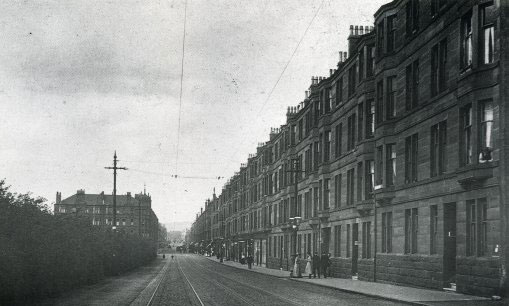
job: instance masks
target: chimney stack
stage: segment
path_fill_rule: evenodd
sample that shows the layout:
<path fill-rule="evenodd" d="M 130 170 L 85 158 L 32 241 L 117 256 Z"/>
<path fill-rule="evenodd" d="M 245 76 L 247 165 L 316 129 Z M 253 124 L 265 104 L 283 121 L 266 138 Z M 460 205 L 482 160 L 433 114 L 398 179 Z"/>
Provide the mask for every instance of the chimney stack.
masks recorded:
<path fill-rule="evenodd" d="M 60 204 L 61 202 L 61 192 L 58 192 L 57 190 L 56 195 L 56 204 Z"/>

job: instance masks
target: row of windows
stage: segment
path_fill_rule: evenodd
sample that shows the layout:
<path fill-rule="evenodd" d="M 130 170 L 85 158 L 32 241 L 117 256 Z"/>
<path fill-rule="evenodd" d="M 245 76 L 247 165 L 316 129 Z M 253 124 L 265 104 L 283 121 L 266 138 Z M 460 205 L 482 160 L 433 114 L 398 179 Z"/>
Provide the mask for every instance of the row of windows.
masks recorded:
<path fill-rule="evenodd" d="M 270 164 L 282 157 L 286 149 L 307 137 L 312 127 L 318 126 L 318 116 L 332 111 L 334 101 L 337 106 L 344 102 L 344 82 L 342 76 L 329 88 L 324 89 L 319 93 L 320 100 L 313 104 L 313 111 L 308 111 L 303 118 L 283 132 L 283 137 L 273 146 L 264 151 L 260 160 L 250 162 L 249 173 L 243 172 L 240 180 L 241 186 L 247 185 L 247 179 L 256 177 L 264 165 Z M 494 41 L 496 18 L 496 8 L 492 1 L 480 5 L 475 17 L 471 9 L 461 18 L 461 30 L 460 67 L 462 71 L 471 67 L 475 56 L 479 59 L 478 64 L 488 64 L 495 61 L 495 48 Z M 430 56 L 430 92 L 433 97 L 446 90 L 448 81 L 447 60 L 448 45 L 446 38 L 431 48 Z M 395 95 L 396 89 L 395 82 L 397 76 L 390 76 L 383 80 L 378 81 L 376 88 L 376 122 L 381 123 L 384 119 L 389 120 L 395 117 L 397 108 Z M 358 81 L 362 80 L 366 76 L 372 76 L 375 64 L 373 56 L 375 50 L 374 46 L 366 46 L 360 49 L 357 60 L 348 70 L 348 97 L 354 93 Z M 381 54 L 396 49 L 396 33 L 397 15 L 393 15 L 381 20 L 377 27 L 377 51 Z M 419 59 L 406 66 L 406 87 L 405 109 L 410 110 L 418 106 L 419 102 Z M 372 119 L 375 114 L 375 108 L 372 101 L 367 101 L 365 107 L 365 111 L 358 112 L 358 124 L 359 141 L 362 135 L 367 138 L 371 137 L 374 131 L 374 123 Z M 419 16 L 420 6 L 418 0 L 409 0 L 406 5 L 406 25 L 407 35 L 413 36 L 419 29 Z M 355 128 L 352 124 L 356 117 L 350 117 L 348 133 L 347 150 L 351 150 L 354 146 Z M 445 6 L 446 0 L 431 0 L 431 15 L 436 16 Z M 229 188 L 225 194 L 224 201 L 228 200 L 235 191 L 239 190 L 238 182 L 233 182 L 233 188 Z M 341 142 L 336 141 L 336 158 L 341 152 Z M 330 156 L 330 150 L 325 148 L 322 159 L 327 160 Z M 474 17 L 478 20 L 478 29 L 473 29 Z M 320 147 L 316 147 L 315 151 L 320 153 Z M 366 125 L 360 123 L 364 120 L 365 115 Z M 474 48 L 474 42 L 477 42 L 477 48 Z"/>
<path fill-rule="evenodd" d="M 462 166 L 474 163 L 474 156 L 478 156 L 475 162 L 481 163 L 493 161 L 493 138 L 494 108 L 492 100 L 489 99 L 466 105 L 460 109 L 460 165 Z M 395 184 L 397 176 L 397 153 L 396 144 L 386 144 L 375 149 L 376 165 L 374 160 L 366 160 L 357 164 L 357 200 L 370 199 L 375 186 L 391 186 Z M 447 171 L 448 146 L 447 121 L 445 120 L 430 127 L 430 176 L 434 177 Z M 419 134 L 415 133 L 405 138 L 404 147 L 405 166 L 404 171 L 404 183 L 412 183 L 419 180 L 419 155 L 421 154 L 419 146 Z M 304 196 L 304 218 L 312 217 L 309 213 L 311 209 L 311 198 L 309 194 L 313 193 L 316 200 L 312 207 L 313 211 L 328 209 L 332 203 L 330 197 L 331 184 L 330 179 L 319 180 L 319 188 L 315 187 L 316 192 L 311 189 Z M 351 206 L 354 202 L 354 190 L 355 168 L 347 170 L 346 177 L 346 204 Z M 334 200 L 336 208 L 341 206 L 342 173 L 334 177 Z M 311 148 L 305 153 L 306 168 L 300 177 L 304 178 L 304 173 L 310 171 Z M 313 146 L 315 150 L 315 170 L 318 164 L 316 158 L 320 152 L 315 142 Z M 278 191 L 277 172 L 274 176 L 274 189 Z M 340 132 L 343 125 L 339 124 L 335 130 Z M 293 199 L 284 201 L 295 204 Z M 330 141 L 328 141 L 326 148 L 330 149 Z M 298 200 L 300 209 L 302 199 Z M 287 172 L 278 171 L 280 175 Z M 477 112 L 473 112 L 473 108 L 477 108 Z M 353 122 L 348 126 L 356 126 Z M 236 213 L 235 208 L 230 213 Z M 331 134 L 327 134 L 328 140 Z M 236 207 L 236 200 L 233 207 Z"/>
<path fill-rule="evenodd" d="M 465 203 L 467 207 L 466 232 L 466 256 L 484 256 L 488 254 L 487 232 L 488 228 L 487 213 L 487 204 L 486 197 L 474 200 L 469 200 Z M 404 253 L 415 254 L 420 252 L 419 247 L 423 244 L 418 240 L 423 238 L 419 233 L 419 220 L 423 218 L 419 216 L 419 211 L 425 208 L 410 208 L 404 210 Z M 334 245 L 333 256 L 342 257 L 342 244 L 343 233 L 346 233 L 346 244 L 345 257 L 352 257 L 352 248 L 357 245 L 359 223 L 339 225 L 334 226 Z M 393 253 L 393 212 L 382 212 L 381 229 L 381 253 Z M 429 210 L 429 254 L 436 254 L 440 251 L 438 247 L 439 239 L 439 214 L 438 205 L 430 205 Z M 361 258 L 372 258 L 372 228 L 371 221 L 362 222 L 361 237 Z M 302 254 L 315 253 L 317 246 L 317 233 L 305 233 L 297 235 L 297 251 Z M 282 235 L 269 238 L 269 256 L 278 257 L 284 257 L 288 252 L 288 236 Z M 445 237 L 452 237 L 456 233 L 443 233 Z M 329 243 L 325 241 L 325 246 Z"/>

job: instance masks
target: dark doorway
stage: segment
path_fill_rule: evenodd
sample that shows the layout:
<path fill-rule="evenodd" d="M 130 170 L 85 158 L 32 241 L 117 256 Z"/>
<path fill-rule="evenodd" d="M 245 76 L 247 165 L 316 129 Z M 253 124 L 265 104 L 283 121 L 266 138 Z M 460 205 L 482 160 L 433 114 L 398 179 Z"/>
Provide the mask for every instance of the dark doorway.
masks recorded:
<path fill-rule="evenodd" d="M 322 231 L 322 253 L 329 253 L 330 237 L 331 232 L 331 228 L 330 227 L 328 228 L 323 228 Z"/>
<path fill-rule="evenodd" d="M 455 284 L 456 268 L 456 203 L 448 203 L 444 205 L 444 241 L 443 264 L 443 274 L 444 288 L 449 288 L 455 286 L 450 283 Z"/>
<path fill-rule="evenodd" d="M 358 223 L 354 223 L 353 225 L 352 234 L 352 276 L 356 276 L 358 272 Z"/>

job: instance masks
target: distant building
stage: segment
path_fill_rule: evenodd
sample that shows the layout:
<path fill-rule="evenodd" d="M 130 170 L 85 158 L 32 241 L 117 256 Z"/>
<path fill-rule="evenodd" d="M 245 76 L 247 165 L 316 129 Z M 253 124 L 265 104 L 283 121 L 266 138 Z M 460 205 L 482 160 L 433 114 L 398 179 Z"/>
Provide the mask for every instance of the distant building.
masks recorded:
<path fill-rule="evenodd" d="M 158 239 L 158 219 L 151 207 L 151 198 L 149 194 L 144 193 L 140 193 L 132 197 L 130 191 L 125 195 L 116 195 L 116 202 L 117 213 L 116 218 L 116 225 L 118 230 L 127 232 L 133 234 L 137 234 L 145 238 Z M 88 216 L 94 226 L 113 227 L 113 196 L 104 194 L 104 192 L 97 194 L 86 194 L 84 190 L 78 190 L 75 194 L 63 200 L 61 198 L 61 193 L 57 191 L 54 207 L 55 215 L 68 214 L 73 214 L 77 216 Z"/>

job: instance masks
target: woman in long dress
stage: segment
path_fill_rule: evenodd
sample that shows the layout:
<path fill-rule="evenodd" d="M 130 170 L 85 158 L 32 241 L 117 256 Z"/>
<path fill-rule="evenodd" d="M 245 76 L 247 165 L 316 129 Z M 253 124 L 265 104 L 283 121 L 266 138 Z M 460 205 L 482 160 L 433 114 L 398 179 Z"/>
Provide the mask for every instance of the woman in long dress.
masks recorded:
<path fill-rule="evenodd" d="M 299 264 L 300 258 L 300 254 L 296 254 L 294 263 L 293 272 L 294 277 L 298 277 L 297 278 L 301 277 L 300 269 Z"/>
<path fill-rule="evenodd" d="M 312 269 L 312 258 L 310 253 L 308 251 L 306 261 L 305 274 L 307 274 L 311 279 Z"/>

